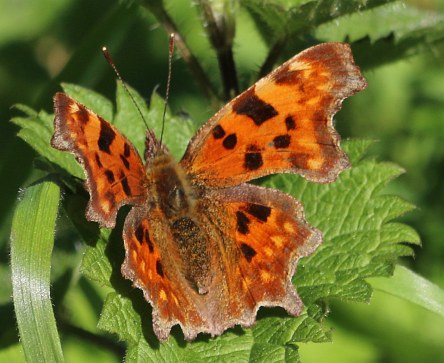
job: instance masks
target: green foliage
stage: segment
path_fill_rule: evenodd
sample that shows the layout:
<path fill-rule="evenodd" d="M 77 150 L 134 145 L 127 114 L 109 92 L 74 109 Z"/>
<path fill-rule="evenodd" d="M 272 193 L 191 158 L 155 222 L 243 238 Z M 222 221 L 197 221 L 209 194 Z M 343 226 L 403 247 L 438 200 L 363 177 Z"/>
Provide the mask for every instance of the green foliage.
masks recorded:
<path fill-rule="evenodd" d="M 50 288 L 50 279 L 51 253 L 53 248 L 54 231 L 60 194 L 60 189 L 54 182 L 44 181 L 28 188 L 24 191 L 15 213 L 11 233 L 11 263 L 14 306 L 19 330 L 26 361 L 63 362 L 63 355 L 51 304 L 49 286 Z"/>
<path fill-rule="evenodd" d="M 0 235 L 7 236 L 15 189 L 43 175 L 57 176 L 65 189 L 57 230 L 57 242 L 53 254 L 51 282 L 54 314 L 49 299 L 49 273 L 55 217 L 59 202 L 57 185 L 40 180 L 26 189 L 17 205 L 11 236 L 11 263 L 14 293 L 14 306 L 25 357 L 59 360 L 63 359 L 53 314 L 62 333 L 62 347 L 67 361 L 81 361 L 106 348 L 119 358 L 106 357 L 107 361 L 120 360 L 123 353 L 127 361 L 189 361 L 193 362 L 232 361 L 304 361 L 307 344 L 346 340 L 344 352 L 326 356 L 329 361 L 344 361 L 355 346 L 374 351 L 373 341 L 390 329 L 385 327 L 368 339 L 369 319 L 364 319 L 348 304 L 344 309 L 338 301 L 369 302 L 374 288 L 443 315 L 443 290 L 404 268 L 397 267 L 394 279 L 386 278 L 393 274 L 398 256 L 412 256 L 411 244 L 419 244 L 418 233 L 398 219 L 414 207 L 396 195 L 404 177 L 395 180 L 403 171 L 395 164 L 377 161 L 365 156 L 372 142 L 355 140 L 343 143 L 354 165 L 333 184 L 317 185 L 291 175 L 268 177 L 263 184 L 290 193 L 302 201 L 308 221 L 324 233 L 324 242 L 313 256 L 301 260 L 293 281 L 305 304 L 301 317 L 293 318 L 276 309 L 260 309 L 258 323 L 250 329 L 233 328 L 214 340 L 200 335 L 194 343 L 184 343 L 177 327 L 168 342 L 160 344 L 152 332 L 150 306 L 120 273 L 123 254 L 120 223 L 116 230 L 100 229 L 84 220 L 86 198 L 78 180 L 85 178 L 73 155 L 56 151 L 49 146 L 53 115 L 21 105 L 16 108 L 23 114 L 12 119 L 20 138 L 30 145 L 37 156 L 31 169 L 32 154 L 22 144 L 11 146 L 11 136 L 0 144 L 2 174 L 10 173 L 0 189 L 4 208 L 0 220 Z M 120 70 L 136 89 L 152 90 L 157 82 L 165 82 L 167 57 L 165 36 L 153 27 L 158 25 L 182 34 L 176 45 L 188 69 L 184 71 L 180 60 L 175 62 L 171 105 L 173 110 L 184 109 L 192 115 L 166 113 L 165 142 L 179 159 L 199 122 L 191 122 L 213 113 L 207 106 L 218 104 L 236 89 L 236 82 L 226 76 L 235 64 L 243 87 L 256 77 L 250 69 L 258 69 L 258 75 L 266 73 L 279 62 L 309 45 L 324 41 L 350 41 L 356 61 L 363 69 L 372 69 L 431 49 L 437 52 L 444 39 L 443 17 L 440 13 L 382 0 L 360 1 L 321 0 L 242 1 L 234 8 L 229 3 L 200 0 L 196 7 L 172 1 L 121 2 L 112 6 L 104 2 L 99 14 L 66 1 L 34 17 L 40 20 L 24 29 L 43 29 L 42 22 L 60 20 L 51 30 L 59 36 L 56 46 L 73 55 L 56 80 L 43 82 L 37 97 L 35 77 L 17 75 L 13 90 L 21 94 L 20 103 L 34 103 L 35 108 L 48 107 L 57 81 L 80 83 L 101 91 L 96 92 L 71 84 L 63 84 L 64 91 L 116 125 L 143 152 L 146 127 L 142 119 L 159 135 L 164 102 L 157 93 L 143 97 L 130 88 L 143 118 L 118 82 L 115 110 L 110 100 L 113 78 L 98 54 L 99 47 L 106 41 L 109 49 L 117 48 L 115 60 Z M 345 103 L 348 107 L 337 116 L 340 126 L 365 124 L 357 134 L 381 138 L 380 134 L 366 134 L 365 130 L 397 113 L 406 119 L 411 112 L 394 106 L 393 97 L 403 94 L 407 98 L 416 90 L 398 86 L 388 99 L 387 112 L 375 113 L 375 102 L 364 101 L 367 94 L 387 92 L 387 88 L 371 82 L 369 92 Z M 420 100 L 410 104 L 425 107 L 408 132 L 438 139 L 442 129 L 436 106 L 444 104 L 441 98 L 428 110 Z M 11 320 L 0 336 L 0 343 L 11 348 L 0 350 L 0 360 L 21 357 Z M 384 354 L 394 361 L 414 361 L 400 340 Z M 423 159 L 435 157 L 434 166 L 443 162 L 434 149 L 425 145 L 416 148 Z M 34 49 L 41 52 L 52 40 L 37 34 Z M 4 316 L 12 315 L 12 307 L 6 292 L 0 312 Z M 426 211 L 417 195 L 426 194 L 424 187 L 406 194 Z M 7 257 L 0 261 L 1 281 L 8 281 Z M 396 314 L 395 305 L 384 305 L 377 315 Z M 434 342 L 421 342 L 424 351 L 439 351 Z M 15 163 L 25 170 L 35 170 L 28 177 L 14 172 Z M 85 352 L 73 348 L 71 337 L 81 339 Z M 121 345 L 102 332 L 115 334 L 128 350 L 124 353 Z M 325 345 L 314 344 L 318 361 Z M 390 140 L 385 150 L 399 149 L 399 144 Z M 442 226 L 435 222 L 435 236 L 444 233 Z M 92 28 L 79 26 L 87 15 Z M 0 84 L 6 84 L 4 72 L 0 66 Z M 0 102 L 16 102 L 7 93 Z M 0 44 L 8 44 L 7 33 L 2 33 Z M 79 276 L 76 262 L 84 252 Z M 39 62 L 52 70 L 40 52 Z M 218 67 L 222 72 L 221 81 L 215 75 Z M 216 55 L 207 55 L 212 46 Z M 196 93 L 196 85 L 206 97 Z M 396 84 L 391 73 L 387 80 Z M 440 332 L 428 335 L 430 341 Z M 432 75 L 426 84 L 434 84 Z M 24 39 L 18 31 L 14 37 Z M 332 316 L 327 318 L 331 306 Z"/>
<path fill-rule="evenodd" d="M 53 130 L 53 115 L 49 115 L 43 111 L 38 113 L 26 106 L 22 105 L 15 106 L 24 113 L 25 113 L 26 117 L 15 117 L 10 120 L 21 128 L 17 135 L 34 148 L 37 153 L 56 165 L 62 165 L 68 173 L 76 177 L 81 178 L 83 177 L 83 172 L 80 166 L 71 155 L 63 154 L 51 148 L 48 148 Z"/>

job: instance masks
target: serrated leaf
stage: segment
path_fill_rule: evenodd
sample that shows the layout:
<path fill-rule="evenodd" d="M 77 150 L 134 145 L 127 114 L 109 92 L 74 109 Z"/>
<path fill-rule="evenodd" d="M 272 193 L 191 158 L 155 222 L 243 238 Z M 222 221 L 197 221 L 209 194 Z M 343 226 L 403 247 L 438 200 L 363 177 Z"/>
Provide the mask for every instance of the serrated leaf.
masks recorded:
<path fill-rule="evenodd" d="M 428 52 L 444 42 L 444 20 L 442 20 L 430 26 L 427 26 L 420 29 L 409 30 L 398 36 L 397 32 L 393 32 L 383 37 L 372 39 L 369 36 L 359 40 L 352 44 L 353 51 L 356 62 L 360 65 L 362 69 L 367 69 L 374 68 L 421 53 Z"/>
<path fill-rule="evenodd" d="M 351 43 L 356 63 L 363 69 L 373 68 L 418 54 L 431 51 L 444 42 L 444 19 L 442 15 L 403 4 L 394 0 L 356 1 L 324 0 L 320 1 L 267 1 L 265 7 L 263 2 L 249 0 L 241 3 L 249 10 L 263 37 L 272 47 L 269 55 L 261 70 L 262 75 L 268 73 L 279 56 L 286 48 L 292 55 L 295 49 L 305 48 L 310 43 L 301 39 L 309 39 L 313 42 L 344 41 Z"/>
<path fill-rule="evenodd" d="M 335 183 L 327 185 L 312 184 L 300 179 L 292 181 L 286 176 L 275 176 L 268 184 L 288 190 L 297 198 L 303 201 L 307 219 L 324 232 L 324 242 L 312 256 L 304 259 L 299 266 L 294 280 L 302 299 L 309 308 L 311 304 L 334 297 L 344 300 L 368 302 L 371 296 L 371 287 L 364 279 L 373 276 L 387 276 L 392 274 L 397 256 L 413 253 L 411 248 L 398 243 L 419 243 L 419 236 L 409 227 L 391 220 L 411 210 L 413 206 L 397 197 L 380 193 L 384 186 L 392 179 L 401 173 L 402 169 L 390 163 L 382 163 L 369 159 L 360 160 L 369 143 L 364 142 L 348 142 L 345 147 L 354 163 L 353 168 L 343 172 Z M 310 325 L 314 328 L 318 323 L 313 319 Z"/>
<path fill-rule="evenodd" d="M 139 155 L 143 156 L 145 145 L 145 141 L 147 125 L 145 125 L 145 121 L 149 125 L 151 121 L 149 117 L 149 111 L 145 100 L 133 89 L 129 86 L 127 86 L 128 92 L 123 86 L 121 82 L 118 82 L 116 92 L 116 101 L 117 109 L 116 116 L 113 122 L 116 127 L 131 141 L 138 151 Z M 134 100 L 134 103 L 131 98 L 132 96 Z"/>
<path fill-rule="evenodd" d="M 107 98 L 100 94 L 84 87 L 77 85 L 66 83 L 62 83 L 62 87 L 64 92 L 72 98 L 79 102 L 99 115 L 107 121 L 112 122 L 113 118 L 113 106 L 111 102 Z"/>
<path fill-rule="evenodd" d="M 11 119 L 11 122 L 21 127 L 18 133 L 18 136 L 30 145 L 40 155 L 44 157 L 48 160 L 64 169 L 70 174 L 79 178 L 83 178 L 84 174 L 80 166 L 75 160 L 73 156 L 67 153 L 63 153 L 50 147 L 50 141 L 53 131 L 53 115 L 49 115 L 43 111 L 38 113 L 23 105 L 17 105 L 16 108 L 25 113 L 26 117 L 15 117 Z"/>
<path fill-rule="evenodd" d="M 444 18 L 441 14 L 435 13 L 396 2 L 387 6 L 383 6 L 364 13 L 357 13 L 340 19 L 338 23 L 333 22 L 325 24 L 314 31 L 314 36 L 323 41 L 334 41 L 343 40 L 351 43 L 356 63 L 363 69 L 370 69 L 418 54 L 428 52 L 444 42 Z"/>
<path fill-rule="evenodd" d="M 110 286 L 111 288 L 110 278 L 111 280 L 112 267 L 110 263 L 109 258 L 106 256 L 105 251 L 110 233 L 109 234 L 109 230 L 102 229 L 100 233 L 100 237 L 96 243 L 94 247 L 87 247 L 82 261 L 81 272 L 86 275 L 90 279 L 98 282 L 103 285 Z"/>
<path fill-rule="evenodd" d="M 119 81 L 117 89 L 117 112 L 114 123 L 118 129 L 124 133 L 126 137 L 132 141 L 141 156 L 143 156 L 145 145 L 146 131 L 148 127 L 154 131 L 158 138 L 160 138 L 163 120 L 163 114 L 165 106 L 165 101 L 156 93 L 152 93 L 149 108 L 147 107 L 146 102 L 135 90 L 128 86 L 129 91 L 141 113 L 140 114 L 129 94 Z M 165 115 L 165 130 L 163 142 L 167 145 L 172 154 L 178 159 L 182 156 L 194 129 L 194 125 L 188 120 L 173 116 L 167 107 Z M 172 130 L 180 130 L 176 133 Z M 147 126 L 143 121 L 147 121 Z"/>
<path fill-rule="evenodd" d="M 233 361 L 245 362 L 250 361 L 251 357 L 252 347 L 254 344 L 254 338 L 251 331 L 239 332 L 240 329 L 230 329 L 227 333 L 215 340 L 206 341 L 208 340 L 196 341 L 196 343 L 189 344 L 186 348 L 201 358 L 203 362 L 235 362 Z"/>
<path fill-rule="evenodd" d="M 119 338 L 127 342 L 129 347 L 126 356 L 125 362 L 176 362 L 193 361 L 197 362 L 201 361 L 197 355 L 180 349 L 178 343 L 173 339 L 169 339 L 166 343 L 160 344 L 149 325 L 145 331 L 141 328 L 147 324 L 142 321 L 141 316 L 134 308 L 134 299 L 127 298 L 114 293 L 110 293 L 107 298 L 99 322 L 98 327 L 109 332 L 117 334 Z M 151 309 L 147 309 L 149 313 Z M 187 356 L 187 360 L 183 359 Z"/>
<path fill-rule="evenodd" d="M 290 1 L 275 0 L 263 2 L 251 0 L 242 1 L 242 5 L 246 7 L 256 22 L 258 29 L 266 40 L 270 43 L 276 42 L 277 39 L 285 39 L 300 38 L 304 32 L 314 29 L 321 24 L 325 23 L 346 15 L 367 10 L 388 3 L 395 1 L 393 0 L 356 0 L 350 1 L 332 0 Z"/>
<path fill-rule="evenodd" d="M 181 158 L 191 137 L 196 129 L 196 125 L 189 118 L 176 115 L 172 115 L 168 108 L 165 116 L 164 141 L 165 143 L 174 157 L 178 160 Z M 154 93 L 151 98 L 150 109 L 150 118 L 154 125 L 154 129 L 157 135 L 161 134 L 163 110 L 164 106 L 164 99 Z"/>
<path fill-rule="evenodd" d="M 297 342 L 305 342 L 309 341 L 320 342 L 326 342 L 331 340 L 331 331 L 321 326 L 318 322 L 324 319 L 326 314 L 318 305 L 311 305 L 309 309 L 305 309 L 303 313 L 296 319 L 288 316 L 284 314 L 278 318 L 274 317 L 262 317 L 253 328 L 253 332 L 255 341 L 261 344 L 266 344 L 279 345 L 283 347 L 289 344 L 292 345 Z"/>

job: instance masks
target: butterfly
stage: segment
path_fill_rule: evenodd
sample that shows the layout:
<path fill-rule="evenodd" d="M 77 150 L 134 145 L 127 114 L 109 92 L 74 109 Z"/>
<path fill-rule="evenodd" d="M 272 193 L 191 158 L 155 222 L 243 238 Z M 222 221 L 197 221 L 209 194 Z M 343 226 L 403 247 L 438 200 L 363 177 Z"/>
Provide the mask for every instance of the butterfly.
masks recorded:
<path fill-rule="evenodd" d="M 325 43 L 307 49 L 292 58 L 228 103 L 202 126 L 191 140 L 180 162 L 175 161 L 164 144 L 159 141 L 150 129 L 146 134 L 145 164 L 129 140 L 104 119 L 63 93 L 54 95 L 55 128 L 51 143 L 54 148 L 73 153 L 83 168 L 86 176 L 85 186 L 90 195 L 85 218 L 108 228 L 115 227 L 117 212 L 122 205 L 132 205 L 123 227 L 125 257 L 121 270 L 123 275 L 144 292 L 144 297 L 152 306 L 153 330 L 162 342 L 169 337 L 172 326 L 179 324 L 186 340 L 192 340 L 200 333 L 208 333 L 215 337 L 234 325 L 249 327 L 255 323 L 257 310 L 262 306 L 279 306 L 295 317 L 301 313 L 303 305 L 291 281 L 299 259 L 312 253 L 322 241 L 322 233 L 306 222 L 300 202 L 284 192 L 246 183 L 253 179 L 276 173 L 296 173 L 311 181 L 325 183 L 334 181 L 340 172 L 349 166 L 348 158 L 339 145 L 340 137 L 334 129 L 332 117 L 339 110 L 344 99 L 365 88 L 367 84 L 354 62 L 349 45 L 342 43 Z"/>

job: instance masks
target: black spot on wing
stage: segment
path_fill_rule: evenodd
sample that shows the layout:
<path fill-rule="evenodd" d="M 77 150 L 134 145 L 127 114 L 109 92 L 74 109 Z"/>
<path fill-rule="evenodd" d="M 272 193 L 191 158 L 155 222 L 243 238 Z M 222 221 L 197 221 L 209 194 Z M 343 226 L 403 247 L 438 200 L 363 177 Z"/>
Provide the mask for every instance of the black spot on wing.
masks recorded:
<path fill-rule="evenodd" d="M 249 227 L 250 221 L 246 215 L 241 211 L 237 211 L 236 213 L 237 223 L 237 231 L 242 234 L 245 235 L 249 233 Z"/>
<path fill-rule="evenodd" d="M 254 88 L 253 88 L 243 93 L 233 104 L 233 109 L 237 114 L 241 115 L 245 115 L 252 119 L 257 126 L 259 126 L 266 121 L 278 115 L 278 112 L 269 104 L 260 99 L 255 93 Z"/>
<path fill-rule="evenodd" d="M 129 186 L 128 181 L 129 180 L 125 177 L 121 179 L 120 182 L 122 184 L 122 188 L 127 197 L 131 195 L 131 188 Z"/>
<path fill-rule="evenodd" d="M 79 107 L 78 111 L 76 113 L 78 122 L 82 124 L 82 125 L 86 125 L 88 123 L 89 119 L 89 114 L 87 110 L 83 107 Z"/>
<path fill-rule="evenodd" d="M 145 243 L 147 243 L 149 250 L 150 253 L 152 253 L 154 249 L 153 246 L 152 242 L 150 238 L 148 230 L 141 224 L 136 228 L 136 229 L 134 233 L 137 240 L 140 244 Z"/>
<path fill-rule="evenodd" d="M 246 212 L 251 215 L 264 222 L 266 222 L 271 213 L 271 209 L 270 207 L 252 203 L 247 205 Z"/>
<path fill-rule="evenodd" d="M 153 244 L 150 238 L 148 230 L 145 229 L 144 232 L 144 237 L 145 241 L 148 245 L 149 251 L 151 253 L 153 252 L 154 248 Z"/>
<path fill-rule="evenodd" d="M 290 145 L 291 139 L 290 135 L 286 134 L 285 135 L 281 135 L 277 136 L 273 139 L 273 144 L 276 149 L 279 149 L 286 148 Z"/>
<path fill-rule="evenodd" d="M 144 239 L 144 229 L 142 224 L 140 224 L 136 229 L 134 233 L 134 234 L 136 238 L 139 243 L 139 244 L 143 243 Z"/>
<path fill-rule="evenodd" d="M 105 176 L 106 176 L 109 183 L 114 183 L 115 181 L 114 173 L 110 170 L 105 170 Z"/>
<path fill-rule="evenodd" d="M 257 253 L 252 247 L 245 243 L 240 244 L 240 248 L 244 256 L 248 262 L 252 262 L 251 261 Z"/>
<path fill-rule="evenodd" d="M 225 135 L 225 130 L 219 125 L 217 125 L 213 128 L 212 133 L 212 134 L 215 139 L 219 139 L 224 137 Z"/>
<path fill-rule="evenodd" d="M 286 117 L 285 122 L 287 130 L 287 131 L 294 130 L 296 127 L 294 118 L 290 115 Z"/>
<path fill-rule="evenodd" d="M 102 168 L 103 166 L 100 159 L 99 155 L 96 153 L 95 152 L 95 157 L 96 163 L 99 168 Z"/>
<path fill-rule="evenodd" d="M 130 155 L 130 148 L 129 144 L 125 142 L 124 147 L 124 152 L 123 156 L 126 158 L 128 158 Z"/>
<path fill-rule="evenodd" d="M 110 146 L 114 140 L 116 135 L 115 133 L 109 124 L 101 118 L 99 118 L 100 122 L 100 133 L 98 141 L 98 146 L 100 150 L 109 154 L 110 154 Z"/>
<path fill-rule="evenodd" d="M 244 167 L 249 170 L 254 170 L 258 169 L 263 165 L 263 161 L 261 152 L 259 148 L 257 146 L 253 145 L 248 145 L 247 148 L 245 155 L 244 162 Z"/>
<path fill-rule="evenodd" d="M 156 270 L 157 274 L 163 278 L 164 276 L 163 268 L 161 263 L 160 260 L 157 260 L 156 263 Z"/>
<path fill-rule="evenodd" d="M 127 170 L 131 169 L 130 168 L 130 164 L 126 157 L 124 155 L 120 154 L 120 158 L 124 165 Z"/>
<path fill-rule="evenodd" d="M 230 149 L 228 150 L 234 149 L 237 143 L 237 137 L 235 133 L 231 134 L 226 137 L 225 138 L 222 143 L 225 149 Z"/>

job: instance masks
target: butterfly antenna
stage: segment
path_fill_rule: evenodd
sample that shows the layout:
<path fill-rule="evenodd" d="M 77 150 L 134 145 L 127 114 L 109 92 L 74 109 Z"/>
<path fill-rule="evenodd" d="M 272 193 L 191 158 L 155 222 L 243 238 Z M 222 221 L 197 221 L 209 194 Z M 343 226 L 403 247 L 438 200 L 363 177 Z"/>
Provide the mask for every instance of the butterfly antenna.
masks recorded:
<path fill-rule="evenodd" d="M 170 87 L 172 68 L 172 59 L 174 51 L 174 33 L 171 33 L 169 37 L 169 47 L 168 68 L 168 73 L 166 89 L 164 108 L 163 112 L 162 123 L 162 127 L 160 137 L 160 144 L 162 144 L 163 137 L 165 124 L 165 119 L 168 101 L 169 97 Z"/>
<path fill-rule="evenodd" d="M 138 105 L 130 91 L 126 85 L 118 70 L 113 61 L 106 47 L 104 46 L 103 45 L 102 50 L 102 51 L 106 59 L 113 69 L 118 78 L 122 84 L 125 90 L 129 96 L 139 113 L 143 121 L 147 128 L 148 129 L 149 128 L 147 122 L 144 117 Z"/>

